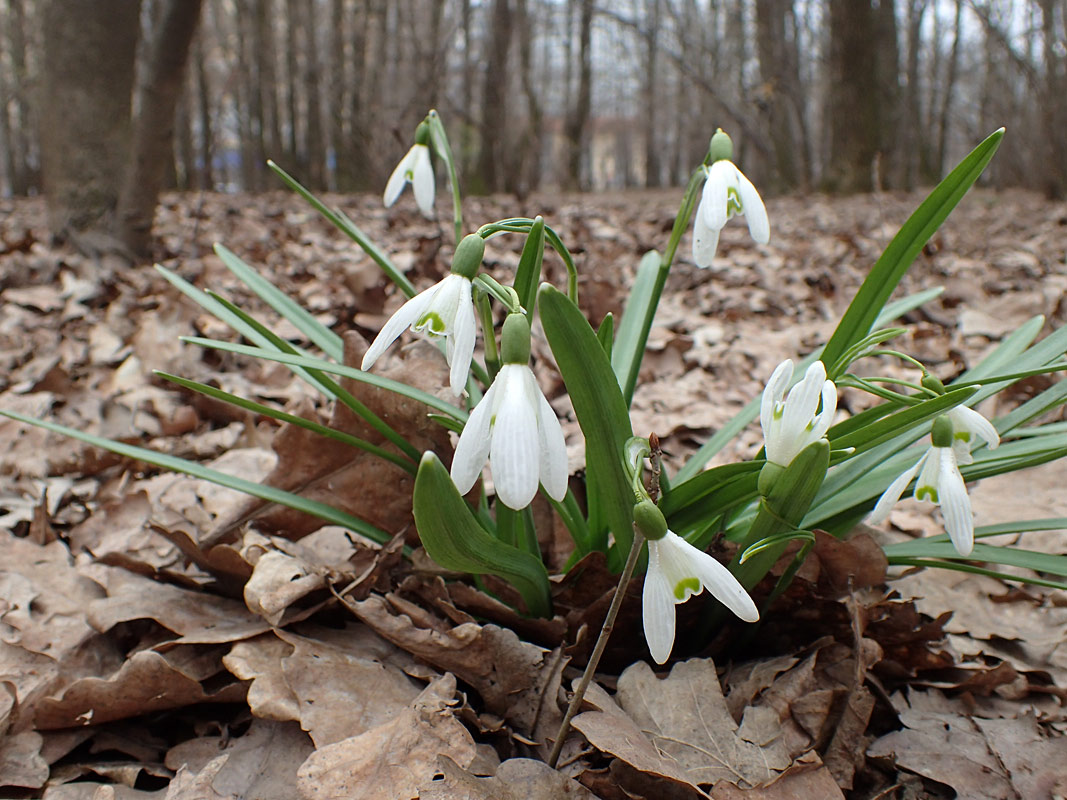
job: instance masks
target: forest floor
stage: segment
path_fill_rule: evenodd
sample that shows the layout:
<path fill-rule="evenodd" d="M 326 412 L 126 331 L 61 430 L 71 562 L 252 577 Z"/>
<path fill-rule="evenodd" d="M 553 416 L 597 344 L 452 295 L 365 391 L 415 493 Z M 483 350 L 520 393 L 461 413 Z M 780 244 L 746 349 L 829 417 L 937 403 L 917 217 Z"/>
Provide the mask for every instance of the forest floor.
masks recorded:
<path fill-rule="evenodd" d="M 1067 798 L 1067 592 L 965 573 L 888 571 L 875 543 L 941 531 L 930 507 L 903 501 L 882 530 L 863 529 L 845 544 L 823 540 L 755 638 L 732 626 L 706 649 L 680 636 L 673 664 L 653 672 L 640 632 L 640 580 L 631 585 L 618 627 L 556 773 L 543 764 L 569 686 L 582 668 L 611 595 L 612 578 L 595 558 L 554 584 L 555 619 L 528 620 L 473 585 L 400 555 L 400 543 L 418 544 L 410 517 L 410 478 L 270 419 L 176 387 L 152 372 L 176 374 L 328 423 L 331 409 L 286 367 L 182 343 L 181 335 L 235 339 L 227 327 L 178 292 L 151 266 L 129 267 L 119 256 L 50 245 L 40 200 L 0 201 L 0 407 L 286 487 L 363 516 L 398 538 L 385 548 L 218 486 L 163 471 L 43 430 L 0 419 L 0 797 L 107 798 L 628 798 L 951 798 Z M 883 194 L 848 198 L 788 197 L 769 200 L 772 242 L 755 247 L 740 220 L 727 225 L 712 270 L 692 267 L 685 237 L 652 333 L 632 413 L 635 434 L 660 436 L 668 474 L 762 390 L 775 365 L 824 343 L 866 273 L 922 194 Z M 896 342 L 947 381 L 973 365 L 1025 320 L 1044 314 L 1043 335 L 1067 322 L 1067 207 L 1025 192 L 970 193 L 920 255 L 897 296 L 940 285 L 945 292 L 903 319 L 908 331 Z M 401 300 L 369 258 L 299 199 L 275 194 L 166 196 L 158 214 L 159 263 L 265 319 L 283 336 L 297 336 L 224 267 L 211 245 L 222 242 L 339 334 L 356 356 Z M 662 192 L 467 200 L 468 228 L 506 216 L 542 214 L 575 254 L 582 307 L 595 322 L 620 309 L 640 255 L 667 242 L 679 194 Z M 417 217 L 409 195 L 388 213 L 373 196 L 326 198 L 361 226 L 421 289 L 448 270 L 449 229 Z M 971 489 L 977 524 L 1067 515 L 1062 465 L 982 481 Z M 417 343 L 398 348 L 375 371 L 418 384 L 444 387 L 448 375 L 436 353 Z M 540 383 L 564 420 L 573 473 L 582 468 L 581 438 L 545 345 L 535 343 Z M 1000 415 L 1056 380 L 1041 376 L 1021 382 L 981 408 Z M 486 264 L 503 279 L 517 263 L 521 238 L 490 240 Z M 365 401 L 425 434 L 425 416 L 361 389 Z M 762 442 L 757 423 L 716 457 L 716 463 L 754 456 Z M 1067 555 L 1063 530 L 1008 537 L 1031 549 Z M 556 536 L 542 542 L 549 566 L 560 567 L 568 553 Z M 562 263 L 546 255 L 546 279 L 561 283 Z M 862 407 L 863 399 L 844 393 L 841 413 Z"/>

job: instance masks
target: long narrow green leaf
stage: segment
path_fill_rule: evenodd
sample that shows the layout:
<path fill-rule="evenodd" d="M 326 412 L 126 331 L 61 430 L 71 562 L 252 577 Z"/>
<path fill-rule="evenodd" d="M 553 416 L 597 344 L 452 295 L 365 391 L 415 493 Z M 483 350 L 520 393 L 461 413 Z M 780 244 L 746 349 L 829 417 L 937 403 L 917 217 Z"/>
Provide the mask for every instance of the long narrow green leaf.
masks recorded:
<path fill-rule="evenodd" d="M 871 449 L 931 420 L 950 409 L 967 401 L 977 390 L 973 387 L 965 387 L 924 401 L 868 425 L 843 436 L 835 437 L 833 429 L 827 433 L 835 449 L 853 448 L 857 454 Z"/>
<path fill-rule="evenodd" d="M 887 301 L 921 249 L 980 175 L 996 151 L 1005 131 L 1001 129 L 992 134 L 972 151 L 933 191 L 905 223 L 878 260 L 864 281 L 823 351 L 823 361 L 832 364 L 854 343 L 868 334 Z"/>
<path fill-rule="evenodd" d="M 632 535 L 633 489 L 625 468 L 625 444 L 633 436 L 627 408 L 609 361 L 594 332 L 577 306 L 566 296 L 548 284 L 542 284 L 538 297 L 542 325 L 567 389 L 586 443 L 587 489 L 591 523 L 596 509 L 615 537 L 614 558 L 619 569 L 629 550 Z M 590 524 L 595 534 L 597 526 Z"/>
<path fill-rule="evenodd" d="M 422 403 L 444 414 L 463 421 L 467 418 L 467 413 L 433 395 L 400 382 L 354 368 L 315 358 L 268 351 L 264 349 L 199 337 L 182 337 L 183 341 L 201 346 L 315 370 L 347 377 L 391 391 Z"/>
<path fill-rule="evenodd" d="M 538 287 L 541 279 L 545 240 L 545 226 L 543 217 L 539 216 L 534 219 L 523 248 L 515 274 L 513 288 L 518 293 L 520 303 L 525 310 L 528 321 L 533 322 Z"/>
<path fill-rule="evenodd" d="M 390 535 L 359 518 L 321 502 L 308 499 L 296 494 L 227 474 L 188 460 L 89 434 L 82 431 L 45 420 L 41 420 L 8 410 L 0 409 L 0 415 L 52 431 L 123 456 L 239 491 L 252 496 L 297 510 L 349 529 L 380 544 L 384 544 L 392 539 Z"/>
<path fill-rule="evenodd" d="M 350 219 L 342 212 L 331 209 L 274 162 L 269 160 L 267 164 L 282 180 L 288 186 L 299 194 L 321 214 L 359 246 L 370 256 L 397 286 L 410 298 L 416 294 L 415 288 L 411 283 L 380 248 Z"/>
<path fill-rule="evenodd" d="M 313 342 L 318 345 L 327 356 L 338 361 L 343 360 L 343 343 L 341 337 L 318 321 L 305 309 L 268 281 L 222 244 L 215 243 L 214 250 L 226 267 L 258 296 L 284 318 L 288 320 Z"/>
<path fill-rule="evenodd" d="M 312 431 L 323 436 L 371 453 L 404 469 L 414 475 L 416 471 L 415 463 L 407 458 L 360 438 L 319 423 L 233 394 L 209 385 L 190 380 L 155 369 L 155 374 L 166 380 L 191 390 L 253 412 Z"/>
<path fill-rule="evenodd" d="M 611 364 L 623 393 L 624 399 L 628 408 L 631 402 L 644 352 L 659 298 L 656 288 L 661 264 L 661 255 L 654 250 L 646 253 L 641 260 L 618 327 L 618 332 L 612 348 Z"/>
<path fill-rule="evenodd" d="M 1050 554 L 1018 548 L 976 543 L 971 553 L 966 558 L 959 556 L 951 542 L 920 539 L 889 545 L 883 548 L 887 556 L 891 561 L 902 558 L 929 558 L 945 560 L 957 560 L 976 561 L 1030 569 L 1035 571 L 1067 577 L 1067 556 Z"/>
<path fill-rule="evenodd" d="M 429 556 L 444 568 L 472 574 L 491 574 L 503 578 L 516 587 L 525 601 L 530 614 L 543 617 L 551 616 L 551 594 L 547 573 L 539 558 L 523 550 L 501 541 L 487 532 L 478 521 L 471 509 L 454 485 L 448 472 L 434 453 L 428 452 L 423 455 L 416 478 L 413 499 L 414 516 L 418 533 Z"/>
<path fill-rule="evenodd" d="M 169 283 L 247 340 L 267 350 L 281 349 L 279 343 L 280 339 L 248 314 L 217 295 L 203 291 L 193 285 L 170 270 L 158 264 L 154 267 Z M 335 396 L 319 381 L 305 370 L 300 368 L 294 368 L 294 373 L 311 386 L 331 399 Z M 286 341 L 286 350 L 294 353 L 307 354 L 304 350 Z"/>
<path fill-rule="evenodd" d="M 1050 588 L 1067 590 L 1067 582 L 1010 574 L 991 569 L 979 567 L 969 562 L 946 559 L 908 558 L 898 557 L 889 560 L 890 564 L 896 566 L 911 566 L 925 569 L 932 568 L 937 568 L 983 575 L 1003 580 L 1042 586 Z"/>

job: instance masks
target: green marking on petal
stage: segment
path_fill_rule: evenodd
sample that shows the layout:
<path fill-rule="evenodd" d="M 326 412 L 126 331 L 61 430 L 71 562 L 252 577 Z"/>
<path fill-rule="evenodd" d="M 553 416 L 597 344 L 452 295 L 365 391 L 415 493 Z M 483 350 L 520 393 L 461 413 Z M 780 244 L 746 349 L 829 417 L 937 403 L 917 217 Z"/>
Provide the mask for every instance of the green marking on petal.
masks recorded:
<path fill-rule="evenodd" d="M 732 217 L 736 214 L 744 214 L 743 205 L 736 188 L 731 186 L 727 191 L 727 204 L 728 216 Z"/>
<path fill-rule="evenodd" d="M 674 588 L 674 594 L 678 601 L 683 601 L 691 594 L 695 594 L 701 592 L 701 585 L 698 579 L 694 577 L 689 577 L 683 579 L 676 584 Z"/>
<path fill-rule="evenodd" d="M 931 486 L 921 486 L 916 489 L 915 497 L 920 500 L 928 500 L 934 503 L 939 503 L 938 493 L 935 487 Z"/>
<path fill-rule="evenodd" d="M 414 327 L 415 330 L 427 333 L 432 336 L 444 336 L 446 333 L 446 327 L 445 323 L 436 311 L 429 310 L 419 318 Z"/>
<path fill-rule="evenodd" d="M 969 443 L 971 440 L 971 433 L 968 431 L 959 431 L 955 432 L 953 438 Z"/>

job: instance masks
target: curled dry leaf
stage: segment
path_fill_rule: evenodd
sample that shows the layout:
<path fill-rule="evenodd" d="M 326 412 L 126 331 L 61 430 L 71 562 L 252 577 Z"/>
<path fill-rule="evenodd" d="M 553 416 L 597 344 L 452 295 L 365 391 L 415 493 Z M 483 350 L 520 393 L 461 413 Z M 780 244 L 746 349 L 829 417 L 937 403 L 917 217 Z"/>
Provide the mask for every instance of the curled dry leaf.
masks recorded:
<path fill-rule="evenodd" d="M 315 590 L 323 587 L 325 583 L 324 575 L 311 571 L 307 564 L 287 554 L 276 550 L 261 555 L 255 563 L 252 576 L 244 586 L 244 599 L 249 610 L 262 617 L 273 626 L 278 625 L 291 604 Z"/>
<path fill-rule="evenodd" d="M 11 736 L 0 735 L 0 785 L 29 788 L 41 788 L 49 778 L 49 765 L 41 756 L 42 736 L 36 732 L 28 731 Z"/>
<path fill-rule="evenodd" d="M 541 761 L 518 758 L 502 762 L 497 769 L 496 774 L 490 777 L 480 777 L 462 768 L 447 756 L 441 756 L 438 761 L 438 777 L 421 788 L 418 797 L 422 800 L 510 800 L 596 800 L 596 796 L 580 784 L 557 771 Z"/>
<path fill-rule="evenodd" d="M 522 733 L 529 735 L 545 725 L 544 720 L 562 719 L 555 700 L 562 666 L 559 656 L 522 640 L 512 631 L 495 625 L 480 625 L 470 622 L 439 630 L 417 626 L 409 615 L 396 613 L 382 597 L 373 595 L 362 601 L 346 603 L 357 617 L 383 637 L 402 649 L 442 670 L 451 672 L 478 691 L 488 710 L 505 718 Z"/>
<path fill-rule="evenodd" d="M 323 747 L 308 757 L 298 772 L 299 796 L 305 800 L 344 800 L 357 796 L 365 800 L 405 800 L 418 797 L 420 787 L 430 782 L 436 773 L 438 756 L 445 755 L 462 767 L 469 766 L 475 757 L 475 744 L 469 732 L 455 717 L 452 709 L 456 686 L 456 677 L 447 674 L 433 681 L 397 718 L 364 733 Z"/>

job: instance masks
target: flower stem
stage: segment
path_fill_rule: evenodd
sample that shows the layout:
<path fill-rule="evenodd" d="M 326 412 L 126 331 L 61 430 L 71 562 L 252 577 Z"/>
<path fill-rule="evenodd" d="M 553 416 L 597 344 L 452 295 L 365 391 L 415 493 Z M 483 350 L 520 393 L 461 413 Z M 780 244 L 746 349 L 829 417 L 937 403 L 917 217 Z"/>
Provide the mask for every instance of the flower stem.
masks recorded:
<path fill-rule="evenodd" d="M 598 638 L 578 686 L 575 690 L 557 735 L 547 763 L 552 769 L 557 765 L 564 742 L 569 732 L 572 720 L 580 707 L 585 694 L 592 679 L 612 631 L 628 585 L 639 557 L 644 540 L 635 526 L 632 545 Z"/>

